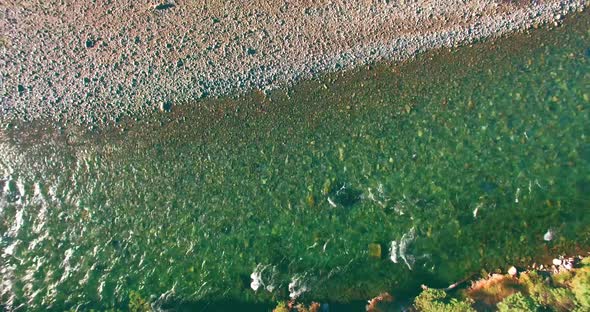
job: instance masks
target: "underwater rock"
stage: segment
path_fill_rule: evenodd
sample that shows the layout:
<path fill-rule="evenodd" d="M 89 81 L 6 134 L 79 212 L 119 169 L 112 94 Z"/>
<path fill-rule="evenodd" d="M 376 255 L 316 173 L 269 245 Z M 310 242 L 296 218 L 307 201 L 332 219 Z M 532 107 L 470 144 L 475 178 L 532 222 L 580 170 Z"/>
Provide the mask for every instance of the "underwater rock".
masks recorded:
<path fill-rule="evenodd" d="M 330 193 L 327 200 L 332 207 L 336 207 L 341 206 L 347 208 L 351 207 L 359 201 L 361 197 L 361 192 L 344 183 L 340 188 L 331 192 Z"/>
<path fill-rule="evenodd" d="M 368 245 L 368 249 L 369 255 L 371 258 L 381 258 L 381 245 L 377 243 L 372 243 Z"/>

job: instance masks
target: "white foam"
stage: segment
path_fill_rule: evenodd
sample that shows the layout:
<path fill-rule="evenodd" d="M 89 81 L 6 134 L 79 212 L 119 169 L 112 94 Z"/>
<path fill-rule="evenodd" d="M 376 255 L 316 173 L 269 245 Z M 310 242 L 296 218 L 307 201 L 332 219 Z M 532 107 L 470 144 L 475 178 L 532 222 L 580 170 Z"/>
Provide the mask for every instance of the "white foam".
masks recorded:
<path fill-rule="evenodd" d="M 390 258 L 393 263 L 398 263 L 398 258 L 402 260 L 411 271 L 413 266 L 415 262 L 415 258 L 413 255 L 407 254 L 407 250 L 409 246 L 415 239 L 415 229 L 413 226 L 408 232 L 403 234 L 399 241 L 399 243 L 395 240 L 391 242 L 390 251 Z"/>
<path fill-rule="evenodd" d="M 292 277 L 291 281 L 288 286 L 289 292 L 289 296 L 291 299 L 295 299 L 302 295 L 304 293 L 310 290 L 304 279 L 305 276 L 301 274 L 297 274 Z"/>
<path fill-rule="evenodd" d="M 269 292 L 273 292 L 276 288 L 274 284 L 274 281 L 276 273 L 276 268 L 271 265 L 266 265 L 258 264 L 250 276 L 252 280 L 250 286 L 254 291 L 258 291 L 261 287 Z"/>
<path fill-rule="evenodd" d="M 548 229 L 546 233 L 545 233 L 543 237 L 545 241 L 549 241 L 553 240 L 554 236 L 554 231 L 550 229 Z"/>

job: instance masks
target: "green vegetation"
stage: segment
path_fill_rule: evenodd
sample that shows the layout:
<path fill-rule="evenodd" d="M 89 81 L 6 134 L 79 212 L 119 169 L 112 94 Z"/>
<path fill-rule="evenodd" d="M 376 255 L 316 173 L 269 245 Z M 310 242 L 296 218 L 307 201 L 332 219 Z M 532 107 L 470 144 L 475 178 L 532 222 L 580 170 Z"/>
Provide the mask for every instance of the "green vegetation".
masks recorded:
<path fill-rule="evenodd" d="M 574 311 L 578 312 L 590 311 L 590 256 L 581 261 L 581 266 L 570 270 L 561 269 L 561 272 L 539 271 L 534 270 L 523 272 L 517 277 L 509 275 L 493 274 L 486 278 L 474 282 L 467 289 L 448 292 L 442 289 L 426 288 L 414 299 L 408 311 L 419 312 L 465 312 L 488 311 L 511 312 L 543 312 L 547 311 L 564 312 Z M 394 299 L 389 293 L 383 293 L 369 301 L 366 310 L 372 312 L 408 310 L 396 304 Z M 313 302 L 309 309 L 301 304 L 297 305 L 293 302 L 289 303 L 283 301 L 278 303 L 273 312 L 317 311 L 319 304 Z"/>
<path fill-rule="evenodd" d="M 429 312 L 438 312 L 442 311 L 457 312 L 468 312 L 475 311 L 471 306 L 472 302 L 468 299 L 460 300 L 453 298 L 447 300 L 447 293 L 443 290 L 431 289 L 427 289 L 422 292 L 414 301 L 414 306 L 418 311 Z"/>
<path fill-rule="evenodd" d="M 277 305 L 273 310 L 273 312 L 288 312 L 290 311 L 287 305 L 287 302 L 283 301 L 281 301 L 277 303 Z"/>
<path fill-rule="evenodd" d="M 503 312 L 532 312 L 536 311 L 541 307 L 531 298 L 526 296 L 521 293 L 516 293 L 506 298 L 501 302 L 497 304 L 498 311 Z"/>
<path fill-rule="evenodd" d="M 486 278 L 475 281 L 466 289 L 458 290 L 446 290 L 430 288 L 426 288 L 417 296 L 413 300 L 409 306 L 396 303 L 395 298 L 385 291 L 367 302 L 366 311 L 371 312 L 394 311 L 429 312 L 474 312 L 478 311 L 521 312 L 541 312 L 552 311 L 559 312 L 574 311 L 579 312 L 590 311 L 590 257 L 586 257 L 574 268 L 568 270 L 563 267 L 552 267 L 548 270 L 533 270 L 522 272 L 517 276 L 498 274 L 491 274 Z M 280 301 L 273 312 L 319 311 L 320 304 L 314 302 L 308 307 L 301 303 Z"/>
<path fill-rule="evenodd" d="M 150 305 L 148 301 L 141 296 L 138 292 L 132 291 L 131 291 L 129 295 L 129 311 L 134 312 L 148 312 L 152 311 L 151 305 Z"/>
<path fill-rule="evenodd" d="M 427 289 L 414 299 L 414 308 L 418 311 L 428 312 L 433 311 L 490 311 L 496 309 L 501 312 L 521 312 L 554 311 L 558 312 L 573 311 L 590 311 L 590 258 L 586 257 L 582 262 L 582 267 L 569 271 L 553 274 L 546 271 L 530 271 L 522 273 L 517 279 L 507 275 L 493 275 L 488 278 L 476 282 L 466 291 L 455 293 L 456 297 L 450 297 L 444 290 Z"/>
<path fill-rule="evenodd" d="M 585 266 L 577 272 L 571 281 L 571 289 L 573 293 L 578 304 L 582 307 L 590 310 L 590 257 L 584 259 Z"/>

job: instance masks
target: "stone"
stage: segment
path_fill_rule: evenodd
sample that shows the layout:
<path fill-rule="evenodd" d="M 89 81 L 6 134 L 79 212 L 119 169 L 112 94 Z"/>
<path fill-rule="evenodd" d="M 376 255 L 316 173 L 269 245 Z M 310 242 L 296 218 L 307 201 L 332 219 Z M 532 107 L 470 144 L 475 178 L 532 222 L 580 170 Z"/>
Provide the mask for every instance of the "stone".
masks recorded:
<path fill-rule="evenodd" d="M 560 266 L 562 264 L 562 260 L 558 259 L 553 259 L 552 261 L 553 265 Z"/>
<path fill-rule="evenodd" d="M 512 276 L 515 276 L 518 272 L 516 268 L 516 267 L 513 266 L 508 269 L 508 274 Z"/>

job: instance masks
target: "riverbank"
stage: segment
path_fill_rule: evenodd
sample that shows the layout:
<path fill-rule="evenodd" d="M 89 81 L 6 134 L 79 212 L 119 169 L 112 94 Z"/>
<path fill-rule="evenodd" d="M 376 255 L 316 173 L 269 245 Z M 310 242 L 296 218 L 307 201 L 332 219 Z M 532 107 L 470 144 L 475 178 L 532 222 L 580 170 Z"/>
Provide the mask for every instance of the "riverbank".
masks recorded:
<path fill-rule="evenodd" d="M 422 284 L 422 293 L 413 299 L 411 306 L 397 303 L 392 295 L 385 293 L 369 301 L 366 310 L 370 312 L 393 311 L 440 312 L 448 311 L 463 312 L 488 311 L 513 312 L 560 311 L 586 311 L 590 309 L 590 252 L 583 255 L 555 257 L 550 263 L 541 264 L 533 263 L 524 268 L 518 269 L 512 266 L 506 271 L 499 270 L 493 273 L 485 273 L 476 280 L 463 280 L 444 289 L 432 289 Z"/>
<path fill-rule="evenodd" d="M 129 0 L 119 0 L 102 3 L 71 1 L 10 1 L 0 4 L 0 28 L 5 30 L 0 38 L 0 71 L 4 74 L 0 83 L 0 117 L 23 120 L 43 119 L 75 124 L 96 125 L 116 122 L 123 117 L 138 117 L 147 113 L 203 98 L 237 94 L 256 89 L 267 90 L 316 76 L 320 73 L 344 70 L 375 62 L 403 60 L 430 49 L 455 46 L 545 23 L 559 23 L 570 12 L 583 9 L 587 2 L 583 0 L 497 1 L 422 0 L 418 1 L 334 1 L 319 5 L 307 1 L 279 3 L 262 0 L 245 3 L 222 1 L 180 1 L 139 3 Z"/>
<path fill-rule="evenodd" d="M 444 289 L 434 289 L 422 284 L 422 292 L 408 303 L 406 298 L 398 298 L 386 292 L 368 301 L 365 310 L 369 312 L 401 311 L 414 312 L 465 312 L 488 311 L 514 312 L 561 311 L 585 311 L 590 310 L 590 259 L 589 254 L 567 257 L 561 256 L 553 259 L 551 263 L 539 264 L 533 263 L 523 270 L 512 267 L 505 271 L 499 270 L 494 273 L 487 273 L 483 272 L 479 279 L 463 280 Z M 329 311 L 329 304 L 314 302 L 307 304 L 283 301 L 278 303 L 272 312 L 312 312 Z M 361 311 L 358 306 L 349 306 L 347 310 Z"/>
<path fill-rule="evenodd" d="M 488 274 L 484 269 L 481 274 L 455 283 L 444 289 L 437 289 L 422 285 L 422 292 L 414 298 L 399 297 L 385 292 L 367 301 L 364 307 L 361 303 L 338 305 L 317 302 L 279 301 L 272 312 L 307 312 L 350 311 L 387 312 L 401 311 L 412 312 L 474 312 L 478 311 L 523 312 L 552 311 L 560 312 L 579 311 L 586 311 L 590 309 L 590 253 L 573 256 L 559 256 L 544 264 L 532 263 L 519 269 L 512 267 L 503 270 L 499 269 Z M 239 306 L 241 311 L 270 311 L 272 306 L 268 305 L 253 306 L 237 303 L 221 305 L 219 303 L 210 305 L 209 310 L 214 311 L 232 310 Z M 150 312 L 152 308 L 148 301 L 136 293 L 132 293 L 129 299 L 129 310 L 137 312 Z"/>

